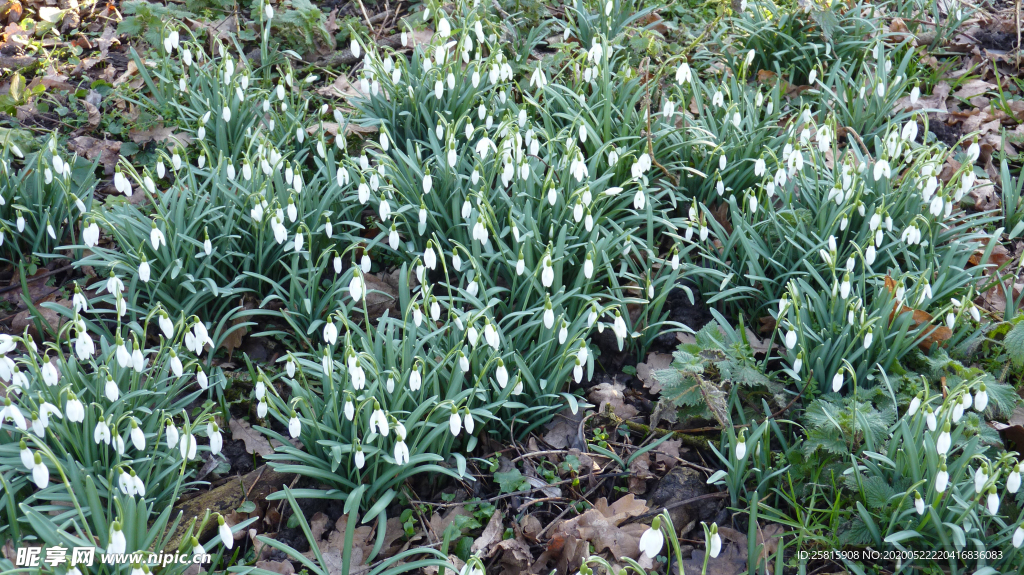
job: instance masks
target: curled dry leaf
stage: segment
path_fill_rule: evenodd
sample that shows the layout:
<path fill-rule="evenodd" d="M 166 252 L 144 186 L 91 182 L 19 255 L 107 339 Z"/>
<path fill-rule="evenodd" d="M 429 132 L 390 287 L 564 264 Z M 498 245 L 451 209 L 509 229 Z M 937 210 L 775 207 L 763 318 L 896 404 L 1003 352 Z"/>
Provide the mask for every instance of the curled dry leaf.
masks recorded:
<path fill-rule="evenodd" d="M 634 407 L 625 403 L 625 399 L 624 395 L 625 385 L 612 382 L 605 382 L 592 387 L 588 396 L 588 400 L 598 406 L 598 413 L 605 413 L 608 405 L 610 406 L 615 415 L 624 419 L 629 419 L 638 415 L 638 410 Z"/>

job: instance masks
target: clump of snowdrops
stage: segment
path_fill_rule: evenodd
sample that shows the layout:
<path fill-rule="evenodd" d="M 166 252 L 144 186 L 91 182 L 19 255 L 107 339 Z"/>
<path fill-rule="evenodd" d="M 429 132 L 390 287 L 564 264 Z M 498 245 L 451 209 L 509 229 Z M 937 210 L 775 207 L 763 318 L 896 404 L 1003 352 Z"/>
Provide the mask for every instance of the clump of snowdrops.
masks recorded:
<path fill-rule="evenodd" d="M 41 150 L 27 153 L 9 141 L 0 151 L 0 259 L 16 265 L 33 256 L 49 258 L 71 255 L 60 252 L 59 248 L 73 242 L 75 230 L 85 228 L 84 216 L 91 207 L 96 180 L 91 169 L 94 165 L 75 156 L 67 157 L 57 150 L 57 139 L 53 136 Z"/>
<path fill-rule="evenodd" d="M 200 451 L 220 452 L 224 431 L 208 407 L 191 414 L 186 409 L 210 384 L 197 359 L 210 343 L 206 326 L 196 318 L 173 320 L 158 306 L 142 317 L 88 301 L 76 286 L 72 310 L 63 309 L 69 317 L 52 341 L 36 343 L 29 334 L 0 337 L 0 377 L 12 382 L 0 410 L 0 472 L 3 482 L 5 524 L 0 534 L 25 544 L 71 547 L 94 543 L 107 552 L 164 551 L 180 517 L 171 519 L 171 510 L 179 495 L 193 486 L 189 462 L 197 460 Z M 105 286 L 122 302 L 123 283 L 113 276 Z M 198 534 L 193 520 L 180 549 L 197 547 L 192 534 Z M 209 444 L 199 446 L 199 437 L 205 437 Z"/>

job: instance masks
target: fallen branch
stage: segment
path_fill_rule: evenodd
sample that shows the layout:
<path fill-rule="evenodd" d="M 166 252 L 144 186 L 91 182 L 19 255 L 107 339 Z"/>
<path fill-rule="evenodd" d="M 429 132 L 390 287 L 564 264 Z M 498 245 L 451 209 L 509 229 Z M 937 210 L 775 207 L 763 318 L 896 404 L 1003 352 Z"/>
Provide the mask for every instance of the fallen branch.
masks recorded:
<path fill-rule="evenodd" d="M 709 440 L 693 437 L 685 432 L 655 428 L 649 426 L 624 419 L 614 414 L 613 408 L 608 404 L 605 411 L 601 415 L 613 422 L 616 426 L 623 425 L 633 431 L 640 432 L 646 434 L 654 434 L 660 437 L 667 435 L 673 435 L 685 445 L 692 447 L 706 449 L 711 445 Z"/>

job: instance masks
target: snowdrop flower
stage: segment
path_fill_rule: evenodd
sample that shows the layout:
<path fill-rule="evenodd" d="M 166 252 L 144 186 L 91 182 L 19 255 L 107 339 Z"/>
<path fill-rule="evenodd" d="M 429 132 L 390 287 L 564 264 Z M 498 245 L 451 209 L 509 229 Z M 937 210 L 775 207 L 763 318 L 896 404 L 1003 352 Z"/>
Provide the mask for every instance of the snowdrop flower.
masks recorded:
<path fill-rule="evenodd" d="M 692 72 L 690 68 L 686 62 L 682 62 L 677 69 L 675 76 L 676 82 L 681 85 L 685 83 L 690 83 L 692 80 Z"/>
<path fill-rule="evenodd" d="M 627 328 L 620 312 L 616 309 L 615 319 L 612 328 L 617 340 L 620 351 L 622 346 L 627 334 Z"/>
<path fill-rule="evenodd" d="M 218 535 L 220 536 L 222 544 L 228 549 L 233 548 L 234 540 L 230 527 L 226 523 L 223 517 L 219 513 L 217 517 L 218 529 Z"/>
<path fill-rule="evenodd" d="M 210 443 L 211 452 L 215 455 L 221 452 L 223 445 L 223 438 L 218 425 L 213 420 L 207 424 L 206 430 Z"/>
<path fill-rule="evenodd" d="M 941 463 L 939 467 L 940 471 L 936 474 L 936 483 L 935 488 L 937 492 L 942 493 L 945 491 L 948 485 L 949 477 L 946 464 L 943 457 L 943 463 Z"/>
<path fill-rule="evenodd" d="M 553 325 L 554 318 L 553 310 L 549 299 L 545 304 L 545 308 L 543 314 L 543 322 L 546 329 L 551 329 Z"/>
<path fill-rule="evenodd" d="M 850 274 L 846 273 L 840 286 L 840 298 L 845 299 L 849 296 L 851 287 L 850 280 Z"/>
<path fill-rule="evenodd" d="M 646 554 L 648 558 L 655 558 L 661 551 L 664 544 L 664 535 L 661 529 L 661 516 L 656 516 L 652 522 L 651 526 L 642 535 L 639 542 L 639 547 L 640 551 Z"/>
<path fill-rule="evenodd" d="M 981 493 L 984 486 L 987 482 L 989 478 L 987 471 L 987 463 L 982 463 L 978 468 L 974 476 L 974 483 L 976 492 Z"/>
<path fill-rule="evenodd" d="M 974 400 L 974 409 L 979 412 L 982 412 L 986 409 L 988 401 L 987 387 L 983 382 L 979 386 L 979 390 Z"/>
<path fill-rule="evenodd" d="M 84 420 L 84 405 L 73 395 L 71 395 L 68 400 L 65 406 L 65 411 L 69 422 L 80 423 Z"/>
<path fill-rule="evenodd" d="M 136 420 L 133 417 L 130 421 L 130 438 L 136 450 L 142 451 L 146 448 L 145 434 L 139 426 Z"/>
<path fill-rule="evenodd" d="M 171 420 L 167 420 L 165 428 L 166 438 L 167 444 L 169 449 L 172 449 L 179 444 L 180 435 L 177 429 Z"/>
<path fill-rule="evenodd" d="M 795 330 L 791 330 L 786 333 L 785 338 L 785 344 L 787 349 L 793 349 L 797 342 L 797 334 Z"/>
<path fill-rule="evenodd" d="M 33 481 L 39 489 L 45 489 L 49 483 L 49 472 L 46 466 L 42 461 L 42 455 L 37 451 L 33 456 L 33 461 L 30 469 L 31 469 Z"/>
<path fill-rule="evenodd" d="M 737 438 L 737 442 L 735 450 L 736 459 L 742 461 L 745 457 L 747 450 L 746 442 L 745 437 L 745 431 L 741 430 L 739 437 Z"/>
<path fill-rule="evenodd" d="M 832 388 L 834 392 L 838 392 L 842 388 L 844 384 L 844 376 L 842 370 L 841 370 L 835 374 L 832 381 Z"/>
<path fill-rule="evenodd" d="M 880 180 L 882 176 L 889 178 L 891 177 L 891 170 L 889 164 L 886 160 L 878 160 L 875 164 L 873 171 L 874 179 L 876 181 Z"/>
<path fill-rule="evenodd" d="M 206 390 L 209 384 L 208 377 L 199 365 L 196 368 L 196 374 L 197 382 L 202 390 Z"/>
<path fill-rule="evenodd" d="M 325 326 L 323 332 L 323 337 L 325 342 L 331 345 L 335 345 L 337 341 L 338 333 L 337 327 L 333 321 L 328 321 Z"/>
<path fill-rule="evenodd" d="M 1012 543 L 1014 547 L 1019 549 L 1024 543 L 1024 523 L 1021 523 L 1014 532 L 1012 539 Z"/>
<path fill-rule="evenodd" d="M 109 538 L 109 543 L 106 549 L 107 554 L 123 554 L 126 549 L 126 540 L 122 531 L 122 527 L 120 521 L 114 521 L 111 525 L 111 530 Z"/>
<path fill-rule="evenodd" d="M 110 429 L 103 416 L 100 417 L 94 429 L 93 437 L 94 441 L 97 445 L 101 443 L 109 445 L 111 441 L 111 434 Z"/>
<path fill-rule="evenodd" d="M 396 434 L 400 440 L 396 443 L 394 457 L 397 465 L 403 465 L 409 462 L 410 456 L 408 447 L 404 440 L 405 439 L 404 426 L 401 426 L 401 434 L 396 428 Z"/>
<path fill-rule="evenodd" d="M 915 490 L 914 495 L 914 502 L 915 508 L 919 515 L 923 515 L 925 511 L 925 505 L 924 501 L 919 492 Z"/>
<path fill-rule="evenodd" d="M 194 459 L 196 457 L 197 449 L 197 441 L 193 434 L 189 434 L 182 437 L 179 445 L 180 449 L 180 453 L 183 459 L 190 460 Z"/>
<path fill-rule="evenodd" d="M 386 416 L 380 406 L 375 404 L 375 408 L 370 417 L 369 426 L 370 432 L 372 433 L 376 432 L 385 437 L 389 434 L 389 429 Z"/>
<path fill-rule="evenodd" d="M 505 388 L 508 382 L 508 373 L 502 359 L 498 358 L 497 362 L 497 366 L 495 375 L 500 388 L 503 389 Z"/>
<path fill-rule="evenodd" d="M 288 423 L 288 427 L 291 438 L 296 438 L 300 436 L 301 430 L 301 422 L 294 411 Z"/>
<path fill-rule="evenodd" d="M 944 425 L 943 429 L 936 443 L 936 449 L 938 454 L 942 455 L 946 454 L 949 450 L 951 443 L 950 429 L 951 429 L 950 423 L 947 421 Z"/>
<path fill-rule="evenodd" d="M 1011 471 L 1008 476 L 1006 484 L 1008 492 L 1015 495 L 1021 486 L 1021 467 L 1019 463 L 1013 466 Z"/>
<path fill-rule="evenodd" d="M 990 488 L 987 499 L 987 506 L 988 510 L 991 515 L 995 515 L 998 513 L 999 505 L 999 498 L 996 492 L 996 488 L 994 486 Z"/>
<path fill-rule="evenodd" d="M 541 280 L 544 287 L 551 287 L 554 278 L 554 274 L 550 255 L 545 254 L 542 264 Z"/>
<path fill-rule="evenodd" d="M 409 383 L 409 387 L 410 391 L 418 391 L 421 387 L 422 382 L 422 378 L 419 369 L 419 361 L 417 360 L 410 375 Z"/>
<path fill-rule="evenodd" d="M 926 422 L 927 426 L 931 432 L 936 431 L 937 427 L 937 418 L 935 413 L 930 406 L 926 406 Z"/>
<path fill-rule="evenodd" d="M 718 528 L 716 523 L 713 523 L 710 529 L 710 536 L 708 540 L 707 545 L 709 551 L 710 557 L 717 558 L 721 550 L 722 543 L 721 538 L 718 532 Z"/>
<path fill-rule="evenodd" d="M 449 421 L 449 428 L 453 436 L 457 437 L 462 429 L 462 420 L 458 413 L 457 408 L 453 406 L 452 409 Z"/>
<path fill-rule="evenodd" d="M 913 398 L 910 404 L 907 414 L 909 417 L 915 415 L 921 404 L 923 392 Z"/>

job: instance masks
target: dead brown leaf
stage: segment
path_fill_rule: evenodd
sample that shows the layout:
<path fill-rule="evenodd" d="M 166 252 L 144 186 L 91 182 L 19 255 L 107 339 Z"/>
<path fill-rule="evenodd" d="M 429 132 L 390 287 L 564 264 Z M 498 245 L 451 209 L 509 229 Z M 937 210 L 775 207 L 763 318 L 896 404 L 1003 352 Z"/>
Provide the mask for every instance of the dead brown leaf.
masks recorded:
<path fill-rule="evenodd" d="M 292 575 L 295 573 L 294 568 L 291 562 L 286 560 L 281 561 L 258 561 L 255 566 L 259 569 L 264 569 L 282 575 Z"/>
<path fill-rule="evenodd" d="M 479 537 L 474 540 L 471 547 L 471 552 L 475 553 L 483 551 L 485 555 L 491 546 L 502 539 L 503 531 L 503 515 L 500 509 L 496 509 L 485 528 Z"/>
<path fill-rule="evenodd" d="M 971 98 L 997 89 L 996 85 L 980 79 L 971 79 L 953 94 L 955 97 L 967 100 Z"/>
<path fill-rule="evenodd" d="M 111 140 L 103 140 L 88 136 L 79 136 L 68 140 L 68 148 L 74 153 L 91 160 L 99 159 L 100 163 L 104 166 L 104 170 L 107 175 L 112 175 L 119 160 L 120 156 L 119 152 L 122 142 Z"/>
<path fill-rule="evenodd" d="M 339 75 L 332 84 L 318 89 L 317 92 L 322 96 L 348 99 L 355 98 L 365 98 L 369 96 L 358 88 L 358 82 L 354 83 L 350 82 L 347 76 L 343 75 Z"/>
<path fill-rule="evenodd" d="M 615 415 L 624 419 L 629 419 L 639 414 L 638 410 L 634 407 L 624 402 L 625 398 L 624 394 L 625 386 L 622 384 L 611 382 L 605 382 L 592 387 L 588 395 L 588 400 L 598 406 L 598 413 L 606 413 L 606 406 L 610 406 Z"/>
<path fill-rule="evenodd" d="M 273 449 L 265 436 L 251 427 L 249 423 L 243 420 L 232 418 L 229 422 L 229 427 L 232 433 L 232 440 L 242 440 L 245 445 L 246 452 L 252 454 L 258 454 L 261 456 L 266 456 L 273 453 Z"/>
<path fill-rule="evenodd" d="M 644 383 L 644 387 L 649 388 L 651 394 L 658 394 L 662 388 L 662 384 L 654 377 L 654 373 L 659 370 L 667 369 L 671 364 L 673 359 L 671 354 L 651 352 L 647 357 L 647 361 L 636 366 L 636 376 Z"/>
<path fill-rule="evenodd" d="M 190 134 L 180 132 L 175 134 L 174 127 L 165 127 L 160 125 L 146 130 L 139 130 L 133 129 L 129 131 L 129 136 L 133 142 L 140 145 L 144 145 L 150 142 L 166 142 L 172 145 L 178 145 L 182 147 L 187 147 L 192 143 L 193 139 Z"/>

